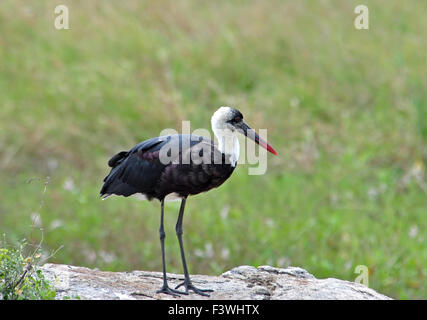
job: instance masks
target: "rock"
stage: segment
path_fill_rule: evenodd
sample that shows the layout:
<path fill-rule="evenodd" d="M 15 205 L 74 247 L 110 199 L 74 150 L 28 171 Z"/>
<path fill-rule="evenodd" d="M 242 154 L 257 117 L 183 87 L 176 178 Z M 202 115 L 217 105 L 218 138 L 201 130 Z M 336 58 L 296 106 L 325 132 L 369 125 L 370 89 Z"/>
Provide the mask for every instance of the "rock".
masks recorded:
<path fill-rule="evenodd" d="M 331 278 L 325 279 L 317 279 L 305 270 L 297 267 L 290 267 L 285 269 L 268 266 L 261 266 L 257 268 L 250 266 L 239 266 L 218 276 L 192 275 L 191 278 L 194 285 L 200 288 L 209 288 L 214 290 L 209 298 L 200 296 L 193 293 L 176 298 L 169 295 L 155 293 L 162 286 L 162 272 L 139 271 L 125 272 L 107 272 L 83 267 L 55 264 L 45 264 L 41 268 L 46 278 L 51 281 L 57 292 L 57 299 L 69 298 L 90 299 L 208 299 L 224 300 L 233 299 L 257 300 L 262 299 L 280 300 L 285 299 L 345 299 L 354 300 L 377 299 L 381 300 L 390 298 L 360 284 Z M 169 287 L 173 287 L 182 282 L 184 275 L 168 274 Z"/>

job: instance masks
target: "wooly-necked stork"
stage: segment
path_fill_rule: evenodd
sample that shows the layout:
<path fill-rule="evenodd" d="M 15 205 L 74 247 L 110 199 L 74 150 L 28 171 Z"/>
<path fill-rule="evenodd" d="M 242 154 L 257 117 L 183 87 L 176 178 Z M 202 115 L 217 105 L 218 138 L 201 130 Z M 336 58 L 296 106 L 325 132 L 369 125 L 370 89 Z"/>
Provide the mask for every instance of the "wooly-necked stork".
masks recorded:
<path fill-rule="evenodd" d="M 201 136 L 180 134 L 156 137 L 142 142 L 128 151 L 122 151 L 115 155 L 109 160 L 108 165 L 113 168 L 104 181 L 100 194 L 104 199 L 112 195 L 119 195 L 127 197 L 133 195 L 149 200 L 158 199 L 161 204 L 160 227 L 159 231 L 160 236 L 163 270 L 163 285 L 158 292 L 174 295 L 187 294 L 190 289 L 198 294 L 205 296 L 213 290 L 196 288 L 191 282 L 187 268 L 182 238 L 183 230 L 182 226 L 185 204 L 188 196 L 198 194 L 219 186 L 230 177 L 235 168 L 239 155 L 239 143 L 236 132 L 240 132 L 272 153 L 277 155 L 276 151 L 243 121 L 243 115 L 236 109 L 229 107 L 220 107 L 213 115 L 211 119 L 212 129 L 218 141 L 218 147 L 211 140 Z M 165 236 L 163 221 L 165 201 L 182 199 L 176 226 L 176 232 L 179 242 L 185 280 L 174 289 L 168 286 L 166 274 L 164 242 Z M 185 292 L 175 290 L 184 285 Z"/>

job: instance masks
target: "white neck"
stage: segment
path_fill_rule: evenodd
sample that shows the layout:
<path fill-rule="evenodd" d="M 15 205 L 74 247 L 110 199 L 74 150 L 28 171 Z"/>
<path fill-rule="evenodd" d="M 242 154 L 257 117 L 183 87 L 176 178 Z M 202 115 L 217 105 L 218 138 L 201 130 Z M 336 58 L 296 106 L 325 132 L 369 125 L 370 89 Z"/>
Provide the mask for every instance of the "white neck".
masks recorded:
<path fill-rule="evenodd" d="M 238 139 L 236 134 L 230 130 L 226 129 L 227 130 L 222 130 L 213 128 L 214 133 L 218 141 L 218 148 L 220 152 L 226 155 L 231 155 L 231 166 L 235 167 L 239 157 L 240 147 Z"/>

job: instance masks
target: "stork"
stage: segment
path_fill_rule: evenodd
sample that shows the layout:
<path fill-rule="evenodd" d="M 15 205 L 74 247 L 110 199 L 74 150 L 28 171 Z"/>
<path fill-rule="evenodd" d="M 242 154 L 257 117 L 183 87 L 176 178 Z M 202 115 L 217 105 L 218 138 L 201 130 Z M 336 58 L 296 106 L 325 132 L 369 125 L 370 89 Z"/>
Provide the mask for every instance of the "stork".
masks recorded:
<path fill-rule="evenodd" d="M 117 153 L 109 160 L 108 165 L 112 168 L 110 172 L 105 178 L 100 194 L 103 199 L 113 195 L 120 195 L 125 197 L 136 195 L 140 198 L 149 200 L 156 199 L 160 201 L 161 207 L 159 234 L 160 238 L 163 272 L 163 285 L 157 292 L 178 296 L 182 294 L 188 294 L 190 290 L 202 296 L 208 296 L 207 292 L 212 292 L 212 289 L 199 289 L 192 284 L 187 267 L 182 237 L 183 233 L 183 218 L 186 201 L 188 196 L 195 195 L 219 186 L 230 177 L 236 166 L 240 149 L 237 132 L 241 133 L 277 156 L 277 152 L 252 129 L 244 122 L 242 114 L 236 109 L 229 107 L 220 107 L 213 115 L 211 119 L 212 129 L 218 141 L 218 147 L 212 141 L 206 137 L 189 134 L 179 134 L 156 137 L 142 142 L 138 144 L 130 150 Z M 164 224 L 164 202 L 171 200 L 182 200 L 175 229 L 179 244 L 184 273 L 184 281 L 173 289 L 168 286 L 166 271 L 164 241 L 165 237 Z M 181 286 L 185 287 L 185 292 L 177 290 Z"/>

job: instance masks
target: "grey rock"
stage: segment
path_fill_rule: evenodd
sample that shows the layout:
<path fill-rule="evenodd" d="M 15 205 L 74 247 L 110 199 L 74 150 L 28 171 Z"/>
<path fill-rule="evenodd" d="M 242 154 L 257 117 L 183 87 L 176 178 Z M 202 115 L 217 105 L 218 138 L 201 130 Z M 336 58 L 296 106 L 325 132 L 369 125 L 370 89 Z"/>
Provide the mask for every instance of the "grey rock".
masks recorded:
<path fill-rule="evenodd" d="M 208 297 L 203 297 L 195 294 L 190 291 L 190 295 L 183 295 L 177 298 L 169 295 L 155 293 L 162 286 L 162 272 L 139 271 L 125 272 L 114 272 L 100 271 L 96 269 L 57 264 L 45 264 L 41 268 L 46 278 L 51 281 L 57 292 L 57 299 L 71 298 L 100 300 L 123 299 L 127 300 L 142 299 L 215 299 L 220 300 L 239 299 L 248 300 L 271 299 L 275 300 L 290 299 L 315 299 L 328 300 L 332 299 L 363 300 L 367 299 L 382 300 L 390 298 L 360 284 L 331 278 L 325 279 L 317 279 L 305 270 L 297 267 L 279 268 L 268 266 L 261 266 L 257 268 L 250 266 L 240 266 L 232 269 L 218 276 L 192 275 L 191 279 L 195 286 L 201 288 L 209 288 L 215 291 Z M 168 279 L 170 287 L 174 287 L 183 281 L 183 275 L 173 274 L 168 273 Z"/>

